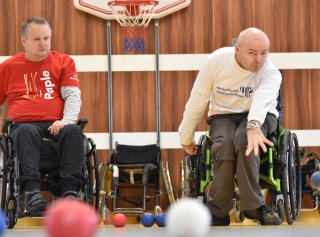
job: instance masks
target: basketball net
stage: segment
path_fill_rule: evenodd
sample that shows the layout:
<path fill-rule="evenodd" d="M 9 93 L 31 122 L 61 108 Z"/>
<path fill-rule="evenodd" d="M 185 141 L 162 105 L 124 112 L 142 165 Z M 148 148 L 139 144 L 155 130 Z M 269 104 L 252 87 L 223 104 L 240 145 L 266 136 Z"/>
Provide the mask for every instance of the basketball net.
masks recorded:
<path fill-rule="evenodd" d="M 152 0 L 116 0 L 108 2 L 109 7 L 112 9 L 112 13 L 114 17 L 120 25 L 124 33 L 124 50 L 128 52 L 139 52 L 143 53 L 146 52 L 145 43 L 145 31 L 155 12 L 155 7 L 158 3 L 158 1 Z"/>

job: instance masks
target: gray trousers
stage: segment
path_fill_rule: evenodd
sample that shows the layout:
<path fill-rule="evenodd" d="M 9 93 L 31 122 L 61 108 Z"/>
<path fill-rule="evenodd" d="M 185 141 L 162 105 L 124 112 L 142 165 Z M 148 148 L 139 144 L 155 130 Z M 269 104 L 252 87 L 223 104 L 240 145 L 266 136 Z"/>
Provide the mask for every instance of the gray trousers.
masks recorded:
<path fill-rule="evenodd" d="M 227 216 L 232 208 L 235 188 L 235 178 L 239 189 L 241 207 L 247 210 L 251 210 L 256 209 L 265 204 L 265 200 L 262 194 L 259 184 L 259 176 L 260 158 L 251 153 L 249 157 L 245 157 L 245 153 L 247 145 L 247 132 L 246 128 L 247 120 L 247 113 L 238 114 L 216 115 L 211 118 L 210 137 L 213 143 L 211 150 L 213 159 L 212 166 L 213 179 L 206 189 L 206 202 L 212 214 L 219 217 Z M 267 136 L 277 129 L 277 119 L 273 114 L 268 114 L 261 129 L 264 135 Z"/>

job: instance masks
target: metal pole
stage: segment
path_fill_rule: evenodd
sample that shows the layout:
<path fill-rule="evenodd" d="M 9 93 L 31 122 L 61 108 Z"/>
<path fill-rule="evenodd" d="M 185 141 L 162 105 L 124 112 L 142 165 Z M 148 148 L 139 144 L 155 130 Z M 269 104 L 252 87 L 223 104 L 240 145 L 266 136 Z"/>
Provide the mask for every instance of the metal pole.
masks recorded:
<path fill-rule="evenodd" d="M 111 20 L 107 20 L 107 43 L 108 63 L 108 103 L 109 123 L 109 158 L 111 158 L 112 151 L 113 147 L 113 116 L 112 89 L 112 63 L 111 59 L 112 53 L 112 45 L 111 24 Z"/>
<path fill-rule="evenodd" d="M 156 66 L 156 112 L 157 134 L 157 143 L 159 147 L 160 145 L 160 117 L 161 119 L 160 112 L 160 79 L 159 60 L 159 20 L 157 19 L 155 19 L 155 48 Z"/>

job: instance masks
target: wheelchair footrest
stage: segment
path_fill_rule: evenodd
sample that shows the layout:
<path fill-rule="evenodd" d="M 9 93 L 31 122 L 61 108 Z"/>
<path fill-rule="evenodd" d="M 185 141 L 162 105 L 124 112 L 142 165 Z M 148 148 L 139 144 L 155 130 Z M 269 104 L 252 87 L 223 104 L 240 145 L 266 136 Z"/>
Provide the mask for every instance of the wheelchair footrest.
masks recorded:
<path fill-rule="evenodd" d="M 30 212 L 29 215 L 31 217 L 43 217 L 44 213 L 44 211 L 36 211 L 34 212 Z"/>

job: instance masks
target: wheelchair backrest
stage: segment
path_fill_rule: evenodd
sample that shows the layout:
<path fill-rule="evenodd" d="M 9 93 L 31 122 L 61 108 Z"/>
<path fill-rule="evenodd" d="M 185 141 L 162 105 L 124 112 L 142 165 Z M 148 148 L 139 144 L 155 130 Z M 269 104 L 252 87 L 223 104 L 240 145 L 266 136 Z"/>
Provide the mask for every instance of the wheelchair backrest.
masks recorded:
<path fill-rule="evenodd" d="M 160 160 L 160 149 L 158 145 L 154 144 L 142 146 L 134 146 L 130 145 L 116 144 L 116 148 L 111 157 L 111 163 L 116 164 L 147 164 L 149 163 L 153 164 L 157 164 Z"/>

